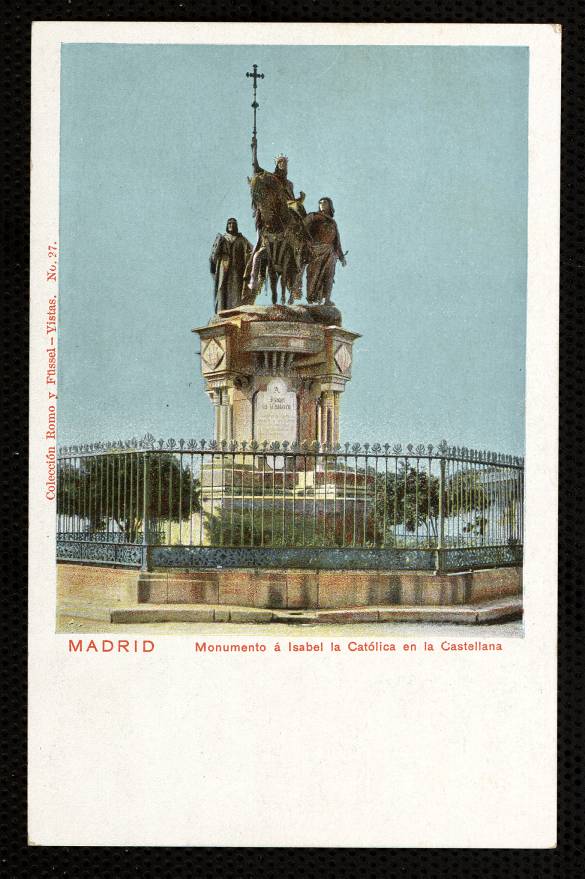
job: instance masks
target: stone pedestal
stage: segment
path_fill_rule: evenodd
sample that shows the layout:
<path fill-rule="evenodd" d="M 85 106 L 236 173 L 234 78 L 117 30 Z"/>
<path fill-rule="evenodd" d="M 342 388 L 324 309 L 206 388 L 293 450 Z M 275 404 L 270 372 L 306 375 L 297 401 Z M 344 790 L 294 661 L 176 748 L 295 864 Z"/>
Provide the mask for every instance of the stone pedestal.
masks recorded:
<path fill-rule="evenodd" d="M 220 442 L 244 441 L 335 444 L 339 442 L 340 397 L 351 376 L 353 342 L 360 336 L 341 327 L 341 313 L 333 306 L 294 305 L 290 306 L 244 306 L 217 314 L 209 325 L 194 329 L 201 341 L 201 367 L 207 392 L 215 408 L 215 441 Z"/>

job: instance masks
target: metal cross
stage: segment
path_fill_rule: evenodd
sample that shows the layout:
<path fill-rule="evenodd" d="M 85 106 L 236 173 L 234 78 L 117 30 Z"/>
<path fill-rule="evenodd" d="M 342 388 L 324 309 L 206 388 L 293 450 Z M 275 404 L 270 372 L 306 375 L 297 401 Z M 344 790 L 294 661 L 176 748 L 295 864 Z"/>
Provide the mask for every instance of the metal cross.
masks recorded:
<path fill-rule="evenodd" d="M 257 72 L 258 68 L 258 64 L 253 64 L 253 72 L 246 72 L 246 77 L 253 79 L 253 100 L 252 107 L 254 111 L 253 139 L 256 139 L 257 130 L 256 129 L 256 112 L 259 106 L 256 100 L 257 84 L 257 79 L 263 79 L 264 75 Z"/>

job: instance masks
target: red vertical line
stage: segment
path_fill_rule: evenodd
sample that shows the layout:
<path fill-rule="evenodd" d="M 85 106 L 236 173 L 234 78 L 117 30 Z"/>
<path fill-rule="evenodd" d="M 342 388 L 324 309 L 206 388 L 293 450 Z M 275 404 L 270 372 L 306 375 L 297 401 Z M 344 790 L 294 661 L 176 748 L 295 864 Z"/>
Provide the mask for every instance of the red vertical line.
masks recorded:
<path fill-rule="evenodd" d="M 193 495 L 195 479 L 194 476 L 193 453 L 191 450 L 190 454 L 189 467 L 189 546 L 193 546 Z"/>
<path fill-rule="evenodd" d="M 282 485 L 283 486 L 282 493 L 282 538 L 281 542 L 284 547 L 286 544 L 285 532 L 286 530 L 286 464 L 287 458 L 286 453 L 283 456 L 283 462 Z"/>
<path fill-rule="evenodd" d="M 235 459 L 235 452 L 231 452 L 231 483 L 230 494 L 231 498 L 230 509 L 230 545 L 234 545 L 234 533 L 233 529 L 234 523 L 234 512 L 235 490 L 235 477 L 234 473 Z"/>
<path fill-rule="evenodd" d="M 253 546 L 254 544 L 254 511 L 255 489 L 254 483 L 255 479 L 255 459 L 256 455 L 255 451 L 252 451 L 251 485 L 251 512 L 250 516 L 251 520 L 251 530 L 250 545 Z"/>
<path fill-rule="evenodd" d="M 368 481 L 368 456 L 366 453 L 364 460 L 364 488 L 363 511 L 363 521 L 362 546 L 366 546 L 367 518 L 367 503 Z"/>

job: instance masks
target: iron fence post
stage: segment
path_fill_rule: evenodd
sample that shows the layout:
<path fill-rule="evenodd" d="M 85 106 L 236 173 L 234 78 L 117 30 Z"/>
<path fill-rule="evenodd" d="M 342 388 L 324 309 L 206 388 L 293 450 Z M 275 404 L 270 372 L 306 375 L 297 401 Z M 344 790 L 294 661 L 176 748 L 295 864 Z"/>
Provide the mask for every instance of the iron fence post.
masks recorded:
<path fill-rule="evenodd" d="M 149 495 L 148 488 L 148 455 L 146 450 L 143 455 L 143 495 L 142 499 L 143 513 L 142 553 L 141 558 L 141 571 L 148 571 L 148 519 L 147 519 Z"/>
<path fill-rule="evenodd" d="M 437 572 L 442 572 L 444 568 L 444 561 L 443 557 L 444 549 L 444 538 L 445 522 L 444 511 L 445 489 L 445 460 L 442 456 L 439 463 L 440 467 L 438 493 L 438 529 L 436 559 L 436 568 Z"/>

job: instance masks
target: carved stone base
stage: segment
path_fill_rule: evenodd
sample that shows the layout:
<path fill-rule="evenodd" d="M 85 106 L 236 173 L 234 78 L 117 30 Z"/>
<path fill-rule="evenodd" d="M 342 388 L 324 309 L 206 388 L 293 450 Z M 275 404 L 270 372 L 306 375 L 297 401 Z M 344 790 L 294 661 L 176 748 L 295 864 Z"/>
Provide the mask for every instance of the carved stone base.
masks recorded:
<path fill-rule="evenodd" d="M 304 443 L 316 441 L 333 444 L 339 442 L 339 418 L 340 396 L 351 377 L 353 343 L 360 335 L 341 328 L 341 313 L 332 305 L 297 305 L 243 306 L 215 315 L 207 326 L 194 329 L 201 339 L 201 368 L 207 392 L 215 408 L 215 439 L 219 442 L 243 441 Z"/>

